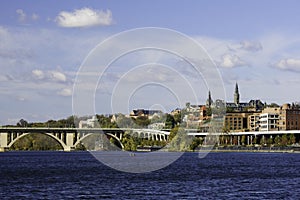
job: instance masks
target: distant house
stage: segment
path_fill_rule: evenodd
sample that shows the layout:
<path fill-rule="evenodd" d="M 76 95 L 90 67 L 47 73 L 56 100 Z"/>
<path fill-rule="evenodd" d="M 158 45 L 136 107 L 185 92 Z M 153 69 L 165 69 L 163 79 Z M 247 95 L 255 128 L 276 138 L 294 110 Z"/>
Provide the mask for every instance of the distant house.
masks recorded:
<path fill-rule="evenodd" d="M 158 110 L 153 110 L 139 109 L 135 109 L 137 110 L 132 110 L 131 114 L 130 112 L 130 117 L 135 118 L 143 116 L 143 117 L 147 117 L 148 119 L 152 119 L 152 117 L 156 116 L 160 116 L 164 113 L 162 111 Z"/>
<path fill-rule="evenodd" d="M 98 122 L 98 120 L 96 116 L 93 116 L 91 119 L 83 120 L 82 119 L 79 123 L 79 128 L 92 128 L 96 127 L 96 126 Z"/>

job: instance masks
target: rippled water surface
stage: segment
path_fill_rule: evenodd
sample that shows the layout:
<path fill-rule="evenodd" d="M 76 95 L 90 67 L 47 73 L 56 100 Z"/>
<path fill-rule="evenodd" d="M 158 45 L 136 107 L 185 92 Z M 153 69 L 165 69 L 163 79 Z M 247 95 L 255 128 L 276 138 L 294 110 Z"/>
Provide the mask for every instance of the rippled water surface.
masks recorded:
<path fill-rule="evenodd" d="M 166 168 L 150 173 L 134 174 L 117 171 L 106 166 L 97 161 L 89 152 L 6 152 L 0 154 L 0 199 L 117 199 L 300 199 L 300 154 L 284 153 L 210 153 L 204 159 L 199 159 L 197 153 L 186 153 L 178 160 Z"/>

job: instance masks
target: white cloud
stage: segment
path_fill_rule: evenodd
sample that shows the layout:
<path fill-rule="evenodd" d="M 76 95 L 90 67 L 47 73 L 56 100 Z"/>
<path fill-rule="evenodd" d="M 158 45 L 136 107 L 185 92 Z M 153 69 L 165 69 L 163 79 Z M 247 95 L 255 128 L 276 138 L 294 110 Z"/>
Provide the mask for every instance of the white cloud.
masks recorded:
<path fill-rule="evenodd" d="M 65 88 L 56 93 L 61 96 L 67 96 L 65 97 L 70 96 L 72 96 L 72 90 L 67 88 Z"/>
<path fill-rule="evenodd" d="M 33 13 L 31 17 L 32 20 L 35 21 L 39 19 L 39 16 L 37 14 Z"/>
<path fill-rule="evenodd" d="M 253 41 L 249 41 L 245 40 L 241 42 L 240 43 L 240 47 L 241 49 L 253 52 L 259 51 L 263 49 L 263 48 L 260 42 Z"/>
<path fill-rule="evenodd" d="M 5 28 L 1 26 L 0 27 L 0 38 L 1 38 L 8 35 L 8 30 Z"/>
<path fill-rule="evenodd" d="M 36 13 L 33 13 L 31 16 L 26 14 L 24 10 L 20 9 L 17 9 L 16 12 L 18 16 L 18 21 L 23 24 L 24 23 L 31 21 L 36 21 L 40 18 L 39 17 Z"/>
<path fill-rule="evenodd" d="M 37 70 L 32 70 L 32 73 L 33 77 L 39 80 L 44 79 L 45 76 L 43 71 L 39 70 L 35 69 Z"/>
<path fill-rule="evenodd" d="M 300 72 L 300 59 L 296 59 L 291 58 L 287 59 L 282 59 L 280 60 L 276 63 L 273 65 L 279 69 L 284 70 L 288 70 L 293 71 Z"/>
<path fill-rule="evenodd" d="M 44 71 L 37 69 L 33 70 L 32 71 L 32 77 L 37 80 L 41 80 L 48 81 L 46 80 L 53 82 L 66 82 L 67 80 L 67 78 L 65 74 L 61 72 L 57 71 Z"/>
<path fill-rule="evenodd" d="M 51 71 L 50 74 L 50 79 L 54 81 L 65 82 L 66 82 L 67 79 L 66 78 L 65 74 L 62 73 L 57 71 Z"/>
<path fill-rule="evenodd" d="M 220 66 L 226 68 L 232 68 L 240 66 L 244 66 L 247 64 L 242 60 L 241 60 L 239 56 L 230 54 L 224 54 L 222 57 L 222 61 L 220 62 Z"/>
<path fill-rule="evenodd" d="M 100 10 L 95 10 L 88 8 L 84 8 L 73 11 L 74 12 L 61 11 L 55 20 L 59 26 L 72 28 L 73 27 L 88 27 L 102 25 L 104 26 L 113 24 L 112 23 L 112 12 L 109 10 L 104 11 Z"/>
<path fill-rule="evenodd" d="M 18 18 L 19 22 L 25 22 L 26 18 L 26 13 L 21 9 L 17 9 L 16 12 L 18 14 Z"/>

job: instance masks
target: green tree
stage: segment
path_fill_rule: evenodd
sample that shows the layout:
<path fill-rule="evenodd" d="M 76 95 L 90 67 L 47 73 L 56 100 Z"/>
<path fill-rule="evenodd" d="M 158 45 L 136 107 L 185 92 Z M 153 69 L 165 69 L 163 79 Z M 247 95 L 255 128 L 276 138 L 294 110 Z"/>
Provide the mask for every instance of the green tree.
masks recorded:
<path fill-rule="evenodd" d="M 203 138 L 199 137 L 195 137 L 192 141 L 192 143 L 190 144 L 190 148 L 192 151 L 196 151 L 195 150 L 200 144 L 201 146 L 203 142 Z"/>
<path fill-rule="evenodd" d="M 275 146 L 280 146 L 281 144 L 281 137 L 278 135 L 274 138 L 274 142 Z"/>
<path fill-rule="evenodd" d="M 296 143 L 296 138 L 294 134 L 290 134 L 289 137 L 289 143 L 287 144 L 291 145 Z"/>
<path fill-rule="evenodd" d="M 181 112 L 179 113 L 174 114 L 173 119 L 174 117 L 174 122 L 177 126 L 178 125 L 182 122 L 182 117 Z"/>
<path fill-rule="evenodd" d="M 246 145 L 246 136 L 244 135 L 242 135 L 241 139 L 241 143 L 242 145 Z"/>
<path fill-rule="evenodd" d="M 273 138 L 271 137 L 267 139 L 267 146 L 270 147 L 273 143 Z"/>
<path fill-rule="evenodd" d="M 174 151 L 186 151 L 190 150 L 190 145 L 192 142 L 193 138 L 192 136 L 188 136 L 184 129 L 183 128 L 179 128 L 176 135 L 174 137 L 170 142 L 169 140 L 169 150 Z"/>
<path fill-rule="evenodd" d="M 262 137 L 260 140 L 260 145 L 265 145 L 266 143 L 267 142 L 265 137 Z"/>
<path fill-rule="evenodd" d="M 117 118 L 117 124 L 119 128 L 129 128 L 133 126 L 133 120 L 131 118 L 124 116 L 126 115 L 120 114 L 119 114 Z"/>
<path fill-rule="evenodd" d="M 28 122 L 26 120 L 22 119 L 16 124 L 18 127 L 27 127 L 28 126 Z"/>
<path fill-rule="evenodd" d="M 147 118 L 149 117 L 143 116 L 138 116 L 135 120 L 135 124 L 139 127 L 143 127 L 143 128 L 148 126 L 149 125 L 151 121 Z"/>
<path fill-rule="evenodd" d="M 49 136 L 48 135 L 35 133 L 36 134 L 29 134 L 23 137 L 18 140 L 12 145 L 11 150 L 58 150 L 62 149 L 61 145 L 55 140 Z"/>
<path fill-rule="evenodd" d="M 279 105 L 275 103 L 272 103 L 267 106 L 269 107 L 279 107 Z"/>
<path fill-rule="evenodd" d="M 170 129 L 174 128 L 175 124 L 175 120 L 173 116 L 169 114 L 166 114 L 166 118 L 165 127 L 166 129 Z"/>
<path fill-rule="evenodd" d="M 170 141 L 175 137 L 178 132 L 179 128 L 179 126 L 176 126 L 170 130 L 170 134 L 168 138 L 168 141 Z"/>
<path fill-rule="evenodd" d="M 281 146 L 287 146 L 288 142 L 289 142 L 288 139 L 287 135 L 285 133 L 283 136 L 282 134 L 281 141 Z"/>

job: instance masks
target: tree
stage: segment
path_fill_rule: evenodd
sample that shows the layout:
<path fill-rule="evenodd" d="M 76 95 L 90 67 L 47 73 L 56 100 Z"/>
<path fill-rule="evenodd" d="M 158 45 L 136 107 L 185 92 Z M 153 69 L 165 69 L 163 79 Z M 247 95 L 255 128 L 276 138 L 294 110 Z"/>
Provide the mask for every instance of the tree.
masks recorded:
<path fill-rule="evenodd" d="M 180 124 L 182 121 L 182 117 L 181 112 L 179 113 L 174 114 L 173 119 L 174 117 L 174 121 L 176 125 Z"/>
<path fill-rule="evenodd" d="M 174 128 L 175 124 L 175 121 L 173 116 L 169 114 L 166 114 L 166 117 L 165 128 L 170 129 Z"/>
<path fill-rule="evenodd" d="M 133 120 L 131 118 L 124 116 L 126 115 L 120 114 L 119 114 L 117 118 L 117 124 L 119 128 L 127 128 L 132 127 L 133 123 Z"/>
<path fill-rule="evenodd" d="M 195 151 L 196 148 L 203 143 L 203 138 L 199 137 L 195 137 L 190 145 L 190 149 L 193 151 Z"/>
<path fill-rule="evenodd" d="M 266 143 L 266 138 L 264 137 L 263 136 L 260 140 L 260 145 L 265 145 Z"/>
<path fill-rule="evenodd" d="M 269 107 L 279 107 L 279 105 L 275 103 L 271 103 L 271 104 L 267 106 Z"/>
<path fill-rule="evenodd" d="M 148 126 L 150 123 L 151 121 L 147 118 L 149 117 L 143 116 L 138 116 L 135 120 L 135 124 L 139 126 L 137 127 L 143 127 L 143 128 Z"/>
<path fill-rule="evenodd" d="M 28 122 L 26 120 L 22 119 L 16 124 L 18 127 L 27 127 L 28 126 Z"/>
<path fill-rule="evenodd" d="M 290 134 L 289 136 L 289 140 L 288 144 L 291 145 L 296 143 L 296 138 L 294 134 Z"/>
<path fill-rule="evenodd" d="M 281 141 L 281 146 L 287 146 L 288 142 L 288 138 L 286 134 L 284 134 L 283 136 L 282 134 Z"/>
<path fill-rule="evenodd" d="M 281 138 L 278 134 L 274 139 L 274 142 L 276 146 L 280 146 L 281 144 Z"/>
<path fill-rule="evenodd" d="M 170 130 L 170 134 L 168 138 L 168 141 L 171 141 L 176 135 L 179 129 L 179 126 L 176 126 Z"/>
<path fill-rule="evenodd" d="M 242 135 L 241 139 L 241 143 L 242 145 L 246 145 L 246 136 L 244 135 Z"/>
<path fill-rule="evenodd" d="M 183 128 L 179 128 L 176 135 L 174 137 L 169 143 L 169 150 L 174 151 L 186 151 L 190 149 L 190 145 L 192 142 L 193 138 L 192 136 L 188 136 L 186 132 Z"/>
<path fill-rule="evenodd" d="M 212 115 L 212 111 L 211 107 L 208 107 L 206 112 L 207 116 L 211 116 Z"/>
<path fill-rule="evenodd" d="M 271 137 L 267 139 L 267 146 L 270 147 L 273 143 L 273 138 Z"/>

